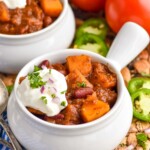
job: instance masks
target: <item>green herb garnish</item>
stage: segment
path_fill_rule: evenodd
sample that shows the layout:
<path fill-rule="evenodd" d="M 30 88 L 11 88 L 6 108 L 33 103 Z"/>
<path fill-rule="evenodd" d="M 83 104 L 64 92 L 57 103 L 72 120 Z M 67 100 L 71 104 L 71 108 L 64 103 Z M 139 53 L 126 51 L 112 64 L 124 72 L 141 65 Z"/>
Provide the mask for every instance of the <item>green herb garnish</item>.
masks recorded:
<path fill-rule="evenodd" d="M 127 145 L 124 143 L 119 144 L 120 147 L 123 147 Z"/>
<path fill-rule="evenodd" d="M 57 96 L 55 94 L 51 94 L 51 97 L 54 98 Z"/>
<path fill-rule="evenodd" d="M 49 69 L 49 73 L 51 74 L 51 69 Z"/>
<path fill-rule="evenodd" d="M 146 150 L 146 142 L 148 139 L 147 135 L 143 133 L 139 133 L 141 134 L 137 134 L 136 136 L 138 144 L 143 147 L 144 150 Z"/>
<path fill-rule="evenodd" d="M 61 106 L 66 106 L 66 102 L 64 101 L 62 101 L 61 104 Z"/>
<path fill-rule="evenodd" d="M 34 67 L 34 71 L 32 72 L 36 72 L 40 70 L 41 70 L 41 68 L 35 65 Z"/>
<path fill-rule="evenodd" d="M 46 96 L 42 96 L 40 99 L 45 103 L 43 104 L 47 104 L 47 101 Z"/>
<path fill-rule="evenodd" d="M 42 81 L 42 79 L 40 75 L 39 76 L 39 72 L 33 72 L 28 74 L 28 78 L 30 82 L 30 86 L 33 88 L 37 88 L 42 86 L 46 84 L 46 82 Z"/>
<path fill-rule="evenodd" d="M 67 90 L 65 90 L 61 92 L 61 94 L 65 94 Z"/>
<path fill-rule="evenodd" d="M 76 84 L 80 87 L 86 87 L 86 83 L 84 82 L 80 82 L 82 83 L 78 83 Z"/>
<path fill-rule="evenodd" d="M 11 86 L 6 86 L 9 94 L 11 94 L 12 91 L 14 87 L 14 85 L 9 85 Z"/>

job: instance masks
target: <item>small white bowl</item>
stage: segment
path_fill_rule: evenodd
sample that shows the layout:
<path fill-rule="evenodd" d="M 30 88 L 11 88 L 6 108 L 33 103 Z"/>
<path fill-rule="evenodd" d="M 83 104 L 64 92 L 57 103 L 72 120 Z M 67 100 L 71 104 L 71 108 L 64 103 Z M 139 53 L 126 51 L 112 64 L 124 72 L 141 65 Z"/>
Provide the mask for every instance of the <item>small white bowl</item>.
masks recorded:
<path fill-rule="evenodd" d="M 142 28 L 137 25 L 133 23 L 127 23 L 121 30 L 116 38 L 108 55 L 109 59 L 103 57 L 95 53 L 84 50 L 67 49 L 52 53 L 46 54 L 35 59 L 30 62 L 21 70 L 16 79 L 15 84 L 14 91 L 10 97 L 7 109 L 8 114 L 8 118 L 9 124 L 12 130 L 19 141 L 26 149 L 33 150 L 72 150 L 94 150 L 98 149 L 105 150 L 111 150 L 115 148 L 121 141 L 127 133 L 131 124 L 132 118 L 132 105 L 129 93 L 128 93 L 123 80 L 120 70 L 127 63 L 131 60 L 133 56 L 128 56 L 127 53 L 123 56 L 126 58 L 131 58 L 126 61 L 121 61 L 122 53 L 126 52 L 128 47 L 124 42 L 127 37 L 129 40 L 128 45 L 130 45 L 130 51 L 134 50 L 133 55 L 136 55 L 148 44 L 149 40 L 149 36 Z M 37 65 L 41 62 L 46 59 L 50 60 L 51 63 L 61 62 L 65 62 L 66 57 L 72 55 L 81 55 L 82 53 L 91 57 L 93 61 L 97 61 L 107 65 L 117 76 L 117 88 L 118 94 L 116 102 L 112 109 L 106 114 L 100 118 L 91 122 L 83 124 L 66 126 L 49 123 L 40 119 L 36 117 L 27 110 L 23 105 L 17 95 L 16 92 L 19 82 L 19 78 L 26 75 L 28 72 L 33 70 L 34 65 Z M 130 33 L 130 36 L 124 36 L 126 32 Z M 117 43 L 119 39 L 121 43 Z M 116 57 L 116 52 L 117 54 L 117 60 Z M 121 52 L 119 49 L 120 46 Z M 136 38 L 132 37 L 136 36 Z M 112 58 L 115 57 L 115 59 Z"/>
<path fill-rule="evenodd" d="M 0 34 L 0 72 L 11 73 L 18 73 L 21 68 L 29 61 L 36 57 L 46 53 L 69 47 L 73 39 L 75 30 L 75 19 L 72 11 L 71 8 L 68 3 L 68 0 L 62 0 L 63 6 L 63 10 L 59 17 L 50 25 L 47 27 L 41 30 L 36 32 L 23 35 L 12 35 Z"/>

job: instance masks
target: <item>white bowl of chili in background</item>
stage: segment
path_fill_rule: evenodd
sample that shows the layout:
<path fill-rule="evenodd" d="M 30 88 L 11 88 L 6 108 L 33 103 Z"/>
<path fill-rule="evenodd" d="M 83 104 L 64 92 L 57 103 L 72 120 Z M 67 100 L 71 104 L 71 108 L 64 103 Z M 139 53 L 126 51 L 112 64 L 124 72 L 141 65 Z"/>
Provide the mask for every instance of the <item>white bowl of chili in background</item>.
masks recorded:
<path fill-rule="evenodd" d="M 112 45 L 108 54 L 107 59 L 95 53 L 90 52 L 85 50 L 69 49 L 63 50 L 57 52 L 46 54 L 35 59 L 31 61 L 21 70 L 16 79 L 15 84 L 14 91 L 10 97 L 7 109 L 8 114 L 8 118 L 9 124 L 13 132 L 19 141 L 25 148 L 30 149 L 48 149 L 55 150 L 53 149 L 62 150 L 78 150 L 76 149 L 89 150 L 98 149 L 107 150 L 114 149 L 121 141 L 127 133 L 131 124 L 132 118 L 132 106 L 131 99 L 128 93 L 123 80 L 120 70 L 122 67 L 128 63 L 149 43 L 149 37 L 145 30 L 139 26 L 135 24 L 130 22 L 123 26 Z M 19 84 L 20 77 L 26 76 L 28 73 L 33 71 L 34 65 L 38 65 L 44 60 L 49 60 L 51 64 L 58 63 L 65 63 L 68 56 L 76 56 L 78 55 L 85 55 L 90 56 L 92 60 L 106 65 L 111 71 L 117 75 L 117 96 L 116 101 L 112 108 L 106 114 L 99 118 L 93 121 L 81 124 L 75 125 L 62 125 L 50 123 L 46 121 L 42 120 L 38 118 L 28 111 L 21 101 L 18 97 L 17 93 L 17 89 Z M 125 52 L 128 50 L 125 48 L 130 48 L 129 55 Z M 122 57 L 127 59 L 123 61 Z M 123 57 L 122 53 L 126 53 Z M 126 43 L 128 40 L 128 46 Z M 123 50 L 120 52 L 120 48 Z M 131 35 L 125 33 L 127 32 Z M 132 52 L 132 56 L 130 55 Z"/>
<path fill-rule="evenodd" d="M 63 7 L 63 9 L 61 13 L 58 17 L 53 23 L 46 27 L 38 31 L 31 33 L 16 35 L 0 34 L 0 72 L 9 73 L 18 73 L 21 68 L 29 61 L 36 57 L 46 53 L 69 47 L 72 42 L 74 36 L 75 28 L 75 21 L 73 13 L 68 3 L 68 0 L 61 0 Z"/>

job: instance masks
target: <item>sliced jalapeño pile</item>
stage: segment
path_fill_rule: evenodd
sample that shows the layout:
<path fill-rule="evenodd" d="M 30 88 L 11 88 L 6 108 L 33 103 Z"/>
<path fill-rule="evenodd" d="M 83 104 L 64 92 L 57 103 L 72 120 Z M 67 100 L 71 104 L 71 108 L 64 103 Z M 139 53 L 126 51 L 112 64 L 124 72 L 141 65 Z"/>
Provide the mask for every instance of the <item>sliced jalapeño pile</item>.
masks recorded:
<path fill-rule="evenodd" d="M 128 85 L 128 90 L 131 96 L 133 107 L 133 113 L 134 117 L 135 117 L 143 121 L 145 121 L 150 122 L 150 78 L 138 77 L 136 78 L 131 79 Z"/>
<path fill-rule="evenodd" d="M 74 48 L 84 49 L 87 50 L 98 53 L 99 54 L 103 56 L 106 56 L 108 51 L 108 47 L 105 41 L 106 36 L 108 31 L 108 27 L 104 19 L 96 18 L 92 18 L 87 20 L 77 29 L 75 37 Z"/>

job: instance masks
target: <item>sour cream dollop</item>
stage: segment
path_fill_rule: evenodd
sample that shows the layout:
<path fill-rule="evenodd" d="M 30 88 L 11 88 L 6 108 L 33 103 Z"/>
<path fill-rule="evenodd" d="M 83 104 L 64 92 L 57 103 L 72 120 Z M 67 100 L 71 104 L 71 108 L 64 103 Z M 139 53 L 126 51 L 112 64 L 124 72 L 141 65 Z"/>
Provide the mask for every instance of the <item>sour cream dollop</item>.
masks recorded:
<path fill-rule="evenodd" d="M 9 9 L 14 9 L 18 7 L 19 8 L 24 8 L 26 5 L 26 0 L 0 0 L 1 1 L 2 1 L 6 4 Z"/>
<path fill-rule="evenodd" d="M 35 88 L 31 87 L 31 80 L 28 75 L 19 85 L 17 89 L 17 93 L 18 97 L 22 102 L 24 106 L 30 107 L 40 111 L 44 113 L 48 116 L 54 116 L 58 114 L 63 109 L 68 105 L 65 94 L 67 89 L 67 85 L 66 80 L 64 75 L 57 71 L 53 69 L 49 69 L 45 68 L 36 72 L 37 73 L 38 73 L 41 78 L 42 82 L 46 83 L 45 84 L 37 88 Z"/>

